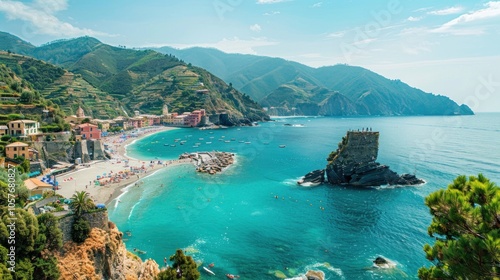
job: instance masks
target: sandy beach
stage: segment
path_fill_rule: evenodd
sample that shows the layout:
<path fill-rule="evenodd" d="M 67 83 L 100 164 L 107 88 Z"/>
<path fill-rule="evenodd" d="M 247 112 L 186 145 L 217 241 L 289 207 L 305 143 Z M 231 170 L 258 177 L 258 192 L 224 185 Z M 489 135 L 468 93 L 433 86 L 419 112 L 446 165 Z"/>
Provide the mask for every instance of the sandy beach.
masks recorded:
<path fill-rule="evenodd" d="M 171 127 L 151 127 L 134 134 L 135 137 L 122 138 L 122 134 L 110 136 L 103 138 L 104 142 L 111 151 L 112 159 L 102 161 L 96 161 L 78 166 L 76 170 L 56 177 L 60 187 L 57 191 L 58 194 L 68 198 L 78 191 L 87 191 L 96 204 L 99 203 L 107 204 L 121 194 L 123 188 L 134 183 L 142 178 L 147 176 L 162 168 L 174 165 L 191 163 L 191 159 L 162 161 L 154 160 L 154 161 L 135 159 L 126 156 L 126 146 L 130 144 L 134 141 L 159 132 L 175 129 Z"/>

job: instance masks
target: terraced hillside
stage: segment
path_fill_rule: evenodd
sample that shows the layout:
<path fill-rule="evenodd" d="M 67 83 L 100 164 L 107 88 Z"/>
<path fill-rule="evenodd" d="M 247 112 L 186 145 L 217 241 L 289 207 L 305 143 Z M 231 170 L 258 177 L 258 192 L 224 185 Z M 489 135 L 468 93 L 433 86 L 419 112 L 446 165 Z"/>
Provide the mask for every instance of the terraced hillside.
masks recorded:
<path fill-rule="evenodd" d="M 71 115 L 76 114 L 76 111 L 80 105 L 89 117 L 104 119 L 114 118 L 116 116 L 125 114 L 122 108 L 121 102 L 117 100 L 107 93 L 94 87 L 84 80 L 80 74 L 74 74 L 70 72 L 66 72 L 66 73 L 49 86 L 43 89 L 41 93 L 45 98 L 50 100 L 62 108 L 66 115 Z"/>

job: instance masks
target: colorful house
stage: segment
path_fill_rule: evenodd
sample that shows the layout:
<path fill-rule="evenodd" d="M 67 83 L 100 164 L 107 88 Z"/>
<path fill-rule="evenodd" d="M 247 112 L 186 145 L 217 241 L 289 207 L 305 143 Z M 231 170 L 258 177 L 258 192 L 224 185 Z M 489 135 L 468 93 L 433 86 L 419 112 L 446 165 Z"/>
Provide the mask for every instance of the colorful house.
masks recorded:
<path fill-rule="evenodd" d="M 75 130 L 78 135 L 80 135 L 82 140 L 97 140 L 101 139 L 101 130 L 95 125 L 87 123 L 79 125 L 78 125 L 76 129 Z"/>
<path fill-rule="evenodd" d="M 15 142 L 5 146 L 5 153 L 7 158 L 9 158 L 13 159 L 20 156 L 24 157 L 25 159 L 29 159 L 29 145 L 25 143 L 21 142 Z"/>

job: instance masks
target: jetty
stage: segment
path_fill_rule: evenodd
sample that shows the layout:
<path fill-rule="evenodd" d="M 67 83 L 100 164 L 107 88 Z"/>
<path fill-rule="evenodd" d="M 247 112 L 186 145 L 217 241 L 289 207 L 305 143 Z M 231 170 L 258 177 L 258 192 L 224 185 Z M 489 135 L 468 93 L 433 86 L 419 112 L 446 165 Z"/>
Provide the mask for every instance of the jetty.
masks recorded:
<path fill-rule="evenodd" d="M 196 171 L 202 173 L 207 173 L 211 175 L 221 172 L 227 167 L 234 163 L 234 158 L 235 154 L 233 153 L 213 151 L 214 152 L 207 152 L 185 153 L 180 155 L 178 159 L 191 159 L 196 167 Z"/>

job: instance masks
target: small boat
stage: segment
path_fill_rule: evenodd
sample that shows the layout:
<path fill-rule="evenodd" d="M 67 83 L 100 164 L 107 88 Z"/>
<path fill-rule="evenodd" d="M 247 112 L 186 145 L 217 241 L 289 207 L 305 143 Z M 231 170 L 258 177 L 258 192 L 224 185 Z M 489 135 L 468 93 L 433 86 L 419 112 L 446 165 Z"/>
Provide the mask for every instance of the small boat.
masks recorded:
<path fill-rule="evenodd" d="M 204 138 L 199 138 L 200 141 L 204 140 Z"/>
<path fill-rule="evenodd" d="M 232 141 L 227 140 L 223 142 L 227 143 L 230 143 Z"/>
<path fill-rule="evenodd" d="M 231 141 L 236 141 L 236 139 L 235 138 L 231 138 Z"/>
<path fill-rule="evenodd" d="M 144 251 L 134 248 L 133 251 L 138 253 L 139 254 L 148 254 L 146 253 L 148 252 Z"/>
<path fill-rule="evenodd" d="M 202 268 L 208 273 L 215 276 L 215 273 L 209 269 L 205 267 Z"/>
<path fill-rule="evenodd" d="M 242 140 L 240 140 L 239 143 L 244 143 L 244 141 Z"/>
<path fill-rule="evenodd" d="M 170 144 L 164 144 L 164 146 L 168 146 Z"/>
<path fill-rule="evenodd" d="M 244 143 L 246 144 L 250 144 L 252 143 L 248 141 L 246 142 Z"/>
<path fill-rule="evenodd" d="M 212 144 L 212 142 L 206 142 L 206 144 Z"/>
<path fill-rule="evenodd" d="M 173 147 L 177 146 L 174 144 L 169 145 L 172 147 Z"/>
<path fill-rule="evenodd" d="M 199 146 L 197 145 L 193 145 L 193 148 L 199 148 Z"/>
<path fill-rule="evenodd" d="M 232 279 L 239 278 L 239 276 L 237 275 L 230 274 L 226 274 L 226 276 L 228 279 Z"/>
<path fill-rule="evenodd" d="M 279 145 L 279 148 L 285 148 L 287 146 L 285 145 Z"/>

